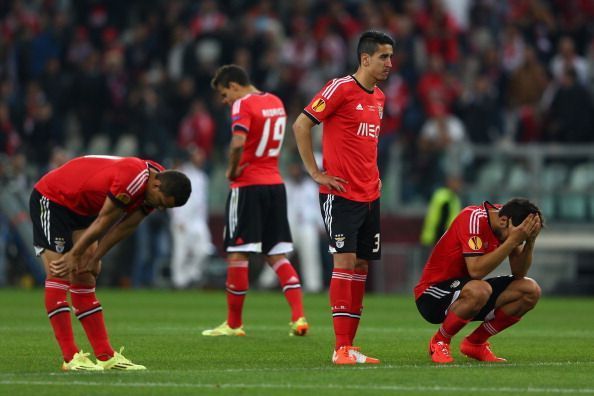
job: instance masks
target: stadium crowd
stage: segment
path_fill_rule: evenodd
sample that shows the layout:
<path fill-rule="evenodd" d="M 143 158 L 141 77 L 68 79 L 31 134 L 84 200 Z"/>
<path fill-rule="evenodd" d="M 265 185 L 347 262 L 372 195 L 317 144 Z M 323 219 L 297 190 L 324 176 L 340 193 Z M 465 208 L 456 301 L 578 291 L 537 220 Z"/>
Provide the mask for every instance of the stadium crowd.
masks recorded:
<path fill-rule="evenodd" d="M 213 73 L 220 64 L 235 63 L 248 69 L 256 86 L 278 95 L 286 104 L 290 125 L 316 90 L 331 78 L 353 72 L 357 64 L 352 49 L 361 31 L 374 28 L 388 32 L 396 41 L 393 72 L 382 88 L 387 95 L 379 149 L 379 171 L 385 171 L 393 145 L 403 147 L 407 187 L 402 194 L 428 198 L 449 174 L 464 174 L 472 160 L 468 145 L 541 142 L 572 143 L 594 142 L 593 106 L 591 97 L 594 87 L 594 0 L 373 0 L 317 0 L 295 1 L 250 0 L 188 0 L 130 1 L 17 0 L 0 2 L 0 179 L 4 185 L 10 181 L 27 190 L 39 176 L 76 155 L 101 152 L 150 158 L 170 166 L 187 149 L 198 146 L 205 154 L 207 173 L 223 165 L 230 136 L 228 113 L 209 85 Z M 283 157 L 297 158 L 295 141 L 287 132 Z"/>

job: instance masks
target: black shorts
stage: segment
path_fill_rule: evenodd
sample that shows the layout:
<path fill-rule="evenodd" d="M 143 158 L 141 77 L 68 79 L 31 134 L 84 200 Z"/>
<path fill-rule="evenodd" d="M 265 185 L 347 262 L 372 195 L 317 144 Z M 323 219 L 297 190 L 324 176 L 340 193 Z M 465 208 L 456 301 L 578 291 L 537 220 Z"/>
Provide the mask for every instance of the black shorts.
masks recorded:
<path fill-rule="evenodd" d="M 289 253 L 293 250 L 291 234 L 287 216 L 287 203 L 286 192 L 284 184 L 258 185 L 234 188 L 229 193 L 226 205 L 226 224 L 224 234 L 224 245 L 226 252 L 248 252 L 263 253 L 269 255 Z"/>
<path fill-rule="evenodd" d="M 379 260 L 381 256 L 380 223 L 380 198 L 368 203 L 352 201 L 336 195 L 320 193 L 319 197 L 322 215 L 329 240 L 329 249 L 331 253 L 355 253 L 358 258 L 369 260 Z"/>
<path fill-rule="evenodd" d="M 51 201 L 34 189 L 31 194 L 29 203 L 30 209 L 30 215 L 33 227 L 33 241 L 37 256 L 47 249 L 61 254 L 70 250 L 73 245 L 72 235 L 75 230 L 88 228 L 90 224 L 94 221 L 96 217 L 82 216 L 66 208 Z"/>
<path fill-rule="evenodd" d="M 420 297 L 416 301 L 417 308 L 425 320 L 431 323 L 436 324 L 442 323 L 446 316 L 448 308 L 458 297 L 465 284 L 473 279 L 468 278 L 454 278 L 435 284 L 426 289 Z M 514 279 L 512 275 L 483 279 L 490 284 L 492 288 L 492 293 L 489 299 L 478 314 L 471 320 L 475 321 L 483 321 L 495 307 L 495 303 L 500 294 L 505 290 Z"/>

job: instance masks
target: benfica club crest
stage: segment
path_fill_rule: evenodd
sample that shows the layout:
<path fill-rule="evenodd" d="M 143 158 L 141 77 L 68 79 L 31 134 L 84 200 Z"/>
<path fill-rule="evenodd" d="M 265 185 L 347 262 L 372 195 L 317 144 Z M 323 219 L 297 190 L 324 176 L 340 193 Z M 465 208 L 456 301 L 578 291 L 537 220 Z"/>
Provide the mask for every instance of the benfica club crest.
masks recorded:
<path fill-rule="evenodd" d="M 65 242 L 64 238 L 56 238 L 54 242 L 55 244 L 56 252 L 59 253 L 63 253 L 65 248 Z"/>
<path fill-rule="evenodd" d="M 335 244 L 338 249 L 339 247 L 339 249 L 344 247 L 345 239 L 346 239 L 343 234 L 339 234 L 335 236 Z"/>
<path fill-rule="evenodd" d="M 383 119 L 383 106 L 379 105 L 378 106 L 378 110 L 379 118 L 382 119 Z"/>

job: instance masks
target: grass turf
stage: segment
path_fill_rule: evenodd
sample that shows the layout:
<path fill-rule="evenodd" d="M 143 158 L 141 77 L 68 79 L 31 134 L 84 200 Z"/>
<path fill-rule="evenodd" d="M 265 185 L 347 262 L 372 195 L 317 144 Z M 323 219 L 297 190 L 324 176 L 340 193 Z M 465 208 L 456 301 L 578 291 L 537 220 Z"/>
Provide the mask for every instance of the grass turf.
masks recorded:
<path fill-rule="evenodd" d="M 59 370 L 61 358 L 44 311 L 42 290 L 0 289 L 0 395 L 62 395 L 66 394 L 181 395 L 209 394 L 232 395 L 302 395 L 313 391 L 325 395 L 397 394 L 408 395 L 432 394 L 447 395 L 474 394 L 480 395 L 551 394 L 575 395 L 594 394 L 594 301 L 590 299 L 566 298 L 546 298 L 516 326 L 493 338 L 492 345 L 496 354 L 509 358 L 507 364 L 489 364 L 468 360 L 457 351 L 460 334 L 453 342 L 454 364 L 443 366 L 432 365 L 427 355 L 427 342 L 436 328 L 420 319 L 411 296 L 371 295 L 366 298 L 365 311 L 357 339 L 364 352 L 383 361 L 379 366 L 334 367 L 330 362 L 333 338 L 327 295 L 306 295 L 305 306 L 311 329 L 307 337 L 288 337 L 288 309 L 280 292 L 250 292 L 246 300 L 244 319 L 247 337 L 227 338 L 209 338 L 200 335 L 201 330 L 220 324 L 225 318 L 225 295 L 221 292 L 146 290 L 100 290 L 98 294 L 103 306 L 112 343 L 115 348 L 126 345 L 125 355 L 133 361 L 148 366 L 147 372 L 64 373 Z M 74 319 L 74 328 L 79 347 L 86 351 L 91 350 L 80 326 Z M 461 332 L 466 335 L 476 323 Z"/>

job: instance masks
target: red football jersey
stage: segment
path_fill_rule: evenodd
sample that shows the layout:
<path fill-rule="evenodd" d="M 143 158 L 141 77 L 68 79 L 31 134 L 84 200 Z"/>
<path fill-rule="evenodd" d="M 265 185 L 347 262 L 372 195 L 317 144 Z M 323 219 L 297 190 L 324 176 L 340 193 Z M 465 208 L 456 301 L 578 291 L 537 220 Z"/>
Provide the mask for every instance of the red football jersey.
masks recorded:
<path fill-rule="evenodd" d="M 483 202 L 483 206 L 469 206 L 463 209 L 460 214 L 456 217 L 448 229 L 436 244 L 425 266 L 420 281 L 414 288 L 415 300 L 431 285 L 453 278 L 469 277 L 469 275 L 464 257 L 483 255 L 496 249 L 501 244 L 491 229 L 488 217 L 487 204 Z"/>
<path fill-rule="evenodd" d="M 159 164 L 154 162 L 132 157 L 124 157 L 91 155 L 73 159 L 46 174 L 35 184 L 34 188 L 51 201 L 65 207 L 82 216 L 97 216 L 104 204 L 106 197 L 110 197 L 114 203 L 130 213 L 144 203 L 144 197 L 149 175 L 149 169 L 159 172 L 165 169 Z M 144 210 L 151 211 L 148 207 Z"/>
<path fill-rule="evenodd" d="M 253 185 L 268 185 L 284 183 L 278 168 L 278 159 L 284 137 L 286 125 L 286 112 L 282 101 L 276 96 L 270 93 L 261 92 L 249 94 L 242 98 L 235 101 L 232 106 L 232 132 L 246 134 L 246 140 L 240 160 L 239 167 L 247 165 L 236 179 L 231 182 L 231 188 Z"/>
<path fill-rule="evenodd" d="M 376 86 L 373 91 L 366 90 L 352 75 L 341 78 L 331 80 L 315 96 L 309 105 L 304 109 L 304 113 L 316 124 L 323 123 L 323 136 L 322 140 L 323 160 L 323 168 L 327 173 L 347 180 L 349 184 L 344 184 L 346 192 L 339 192 L 320 185 L 320 192 L 338 195 L 353 201 L 368 202 L 375 200 L 380 196 L 379 185 L 379 171 L 377 165 L 377 146 L 385 98 L 383 92 Z"/>

